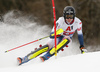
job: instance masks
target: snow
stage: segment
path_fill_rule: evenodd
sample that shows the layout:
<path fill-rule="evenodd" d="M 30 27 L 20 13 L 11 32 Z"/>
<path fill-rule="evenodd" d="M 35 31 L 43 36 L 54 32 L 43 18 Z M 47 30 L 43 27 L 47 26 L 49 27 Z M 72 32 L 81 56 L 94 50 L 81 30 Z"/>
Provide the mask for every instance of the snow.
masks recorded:
<path fill-rule="evenodd" d="M 55 56 L 52 57 L 48 60 L 44 62 L 40 62 L 42 61 L 38 57 L 34 59 L 33 59 L 27 63 L 24 64 L 20 66 L 17 65 L 17 57 L 23 57 L 32 51 L 41 44 L 43 45 L 46 44 L 46 43 L 49 38 L 44 39 L 40 41 L 34 43 L 23 47 L 12 51 L 7 53 L 5 53 L 5 51 L 21 45 L 31 41 L 36 40 L 43 37 L 48 36 L 51 30 L 48 26 L 42 26 L 35 22 L 31 22 L 25 18 L 23 17 L 21 17 L 14 19 L 12 15 L 13 15 L 13 12 L 10 12 L 4 15 L 4 23 L 0 22 L 0 72 L 41 72 L 39 71 L 46 72 L 62 71 L 65 72 L 100 72 L 99 66 L 100 64 L 100 52 L 90 52 L 85 54 L 81 54 L 79 48 L 79 43 L 77 41 L 73 41 L 70 47 L 66 48 L 65 47 L 63 52 L 61 51 L 57 54 L 57 58 L 55 58 Z"/>
<path fill-rule="evenodd" d="M 46 72 L 59 72 L 57 71 L 62 72 L 100 72 L 100 52 L 96 52 L 92 53 L 80 54 L 77 55 L 67 56 L 59 58 L 59 56 L 56 60 L 55 58 L 51 60 L 47 60 L 47 61 L 36 64 L 32 63 L 34 64 L 28 65 L 14 67 L 2 68 L 1 67 L 0 71 L 7 72 L 41 72 L 39 71 Z"/>

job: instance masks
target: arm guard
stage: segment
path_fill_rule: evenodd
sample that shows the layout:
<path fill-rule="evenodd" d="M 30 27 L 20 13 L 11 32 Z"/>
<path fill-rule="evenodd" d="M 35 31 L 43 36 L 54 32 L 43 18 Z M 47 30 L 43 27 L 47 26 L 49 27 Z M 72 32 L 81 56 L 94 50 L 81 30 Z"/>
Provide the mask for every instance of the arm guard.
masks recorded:
<path fill-rule="evenodd" d="M 57 37 L 61 36 L 62 32 L 63 34 L 63 28 L 62 30 L 61 28 L 57 30 L 56 33 Z M 50 34 L 50 38 L 54 38 L 55 34 L 54 36 L 54 32 L 51 32 Z"/>

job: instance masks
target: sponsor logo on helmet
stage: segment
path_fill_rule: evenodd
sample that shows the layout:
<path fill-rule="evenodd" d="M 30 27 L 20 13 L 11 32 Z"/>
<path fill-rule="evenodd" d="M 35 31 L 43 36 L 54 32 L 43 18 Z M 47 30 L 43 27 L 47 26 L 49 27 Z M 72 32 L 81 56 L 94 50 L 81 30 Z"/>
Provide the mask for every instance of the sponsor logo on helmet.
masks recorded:
<path fill-rule="evenodd" d="M 67 12 L 66 10 L 66 13 L 73 13 L 73 10 L 72 12 L 70 8 Z"/>

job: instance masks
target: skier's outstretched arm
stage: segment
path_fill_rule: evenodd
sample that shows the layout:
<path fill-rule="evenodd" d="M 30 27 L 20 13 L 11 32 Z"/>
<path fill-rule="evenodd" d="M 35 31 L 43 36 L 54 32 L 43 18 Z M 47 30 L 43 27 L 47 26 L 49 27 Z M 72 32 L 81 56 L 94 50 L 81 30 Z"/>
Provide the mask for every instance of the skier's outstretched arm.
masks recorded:
<path fill-rule="evenodd" d="M 82 29 L 82 22 L 80 22 L 77 29 L 78 36 L 79 44 L 80 42 L 80 47 L 79 47 L 81 51 L 82 54 L 86 52 L 87 52 L 87 51 L 84 46 L 84 42 Z"/>

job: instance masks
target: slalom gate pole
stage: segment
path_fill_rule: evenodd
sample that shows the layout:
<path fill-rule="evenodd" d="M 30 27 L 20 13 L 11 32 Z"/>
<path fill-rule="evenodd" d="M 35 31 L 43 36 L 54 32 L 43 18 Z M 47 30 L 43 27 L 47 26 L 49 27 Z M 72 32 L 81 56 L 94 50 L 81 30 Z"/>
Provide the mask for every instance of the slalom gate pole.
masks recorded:
<path fill-rule="evenodd" d="M 6 51 L 4 52 L 6 53 L 13 50 L 17 49 L 22 47 L 33 43 L 39 41 L 48 37 L 50 36 L 46 36 L 46 37 L 41 38 L 30 42 L 19 46 Z"/>
<path fill-rule="evenodd" d="M 54 0 L 52 0 L 53 13 L 54 19 L 54 28 L 55 40 L 55 56 L 57 56 L 57 49 L 56 42 L 57 44 L 56 39 L 56 18 L 55 7 Z"/>

